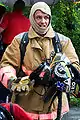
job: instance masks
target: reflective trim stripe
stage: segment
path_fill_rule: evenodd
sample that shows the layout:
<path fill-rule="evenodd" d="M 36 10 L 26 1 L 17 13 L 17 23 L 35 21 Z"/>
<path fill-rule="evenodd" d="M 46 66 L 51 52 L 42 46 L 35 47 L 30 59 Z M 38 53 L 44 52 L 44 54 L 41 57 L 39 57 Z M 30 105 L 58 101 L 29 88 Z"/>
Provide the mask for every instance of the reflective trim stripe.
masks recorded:
<path fill-rule="evenodd" d="M 38 120 L 39 116 L 38 114 L 33 113 L 29 113 L 27 112 L 28 115 L 33 119 Z"/>
<path fill-rule="evenodd" d="M 0 80 L 5 87 L 7 88 L 7 83 L 10 77 L 15 77 L 16 75 L 16 71 L 13 67 L 9 66 L 7 66 L 0 69 Z"/>
<path fill-rule="evenodd" d="M 35 113 L 30 113 L 25 111 L 23 108 L 21 108 L 18 104 L 13 104 L 13 111 L 14 111 L 14 116 L 17 116 L 19 118 L 20 117 L 20 113 L 23 117 L 27 115 L 28 118 L 28 116 L 31 117 L 32 119 L 37 120 L 39 119 L 39 120 L 55 120 L 57 116 L 57 110 L 53 111 L 52 113 L 49 113 L 49 114 L 35 114 Z M 69 112 L 69 106 L 68 105 L 64 107 L 62 107 L 62 112 L 61 112 L 62 114 L 61 114 L 61 118 L 65 113 Z M 10 103 L 7 103 L 7 104 L 4 103 L 1 104 L 2 106 L 6 107 L 7 110 L 9 111 L 11 109 L 9 108 Z M 17 111 L 17 113 L 16 112 Z M 19 115 L 19 117 L 18 116 Z M 21 113 L 22 113 L 22 114 Z"/>
<path fill-rule="evenodd" d="M 57 110 L 53 111 L 52 113 L 46 114 L 39 114 L 31 113 L 27 113 L 33 118 L 31 119 L 39 120 L 37 119 L 42 120 L 55 120 L 57 116 Z M 62 109 L 61 116 L 62 116 L 68 112 L 69 112 L 69 106 L 68 105 L 64 107 L 62 107 Z"/>

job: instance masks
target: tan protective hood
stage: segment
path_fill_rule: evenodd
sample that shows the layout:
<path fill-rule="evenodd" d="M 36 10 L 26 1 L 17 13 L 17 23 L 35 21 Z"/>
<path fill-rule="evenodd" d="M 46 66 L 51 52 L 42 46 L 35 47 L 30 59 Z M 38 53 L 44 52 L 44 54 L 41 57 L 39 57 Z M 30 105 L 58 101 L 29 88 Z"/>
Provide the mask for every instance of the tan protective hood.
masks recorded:
<path fill-rule="evenodd" d="M 51 11 L 49 6 L 44 2 L 38 2 L 34 4 L 31 9 L 29 19 L 30 17 L 30 21 L 33 28 L 36 32 L 40 34 L 45 34 L 48 30 L 50 26 L 51 28 L 51 20 L 50 18 L 50 22 L 47 28 L 43 28 L 38 25 L 35 21 L 33 16 L 36 10 L 40 10 L 45 13 L 49 15 L 51 19 Z"/>

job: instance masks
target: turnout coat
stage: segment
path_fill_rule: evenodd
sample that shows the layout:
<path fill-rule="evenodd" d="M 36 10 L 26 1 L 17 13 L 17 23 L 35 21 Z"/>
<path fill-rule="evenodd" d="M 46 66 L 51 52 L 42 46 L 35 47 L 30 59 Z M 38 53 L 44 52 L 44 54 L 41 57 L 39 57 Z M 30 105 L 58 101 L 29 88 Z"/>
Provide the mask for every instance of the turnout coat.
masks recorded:
<path fill-rule="evenodd" d="M 48 58 L 49 58 L 52 51 L 54 51 L 54 47 L 52 43 L 52 39 L 54 36 L 55 35 L 53 30 L 54 29 L 50 28 L 47 33 L 44 37 L 40 36 L 30 27 L 30 29 L 28 33 L 29 41 L 28 45 L 27 45 L 25 54 L 23 62 L 23 66 L 24 66 L 26 70 L 32 70 L 32 71 L 38 67 L 43 60 L 43 59 Z M 8 77 L 9 75 L 9 74 L 13 74 L 12 72 L 14 71 L 14 76 L 15 76 L 17 71 L 19 71 L 20 65 L 20 50 L 19 48 L 21 39 L 23 35 L 23 33 L 20 34 L 14 37 L 14 39 L 10 45 L 7 48 L 5 52 L 1 61 L 0 67 L 2 68 L 6 68 L 6 71 L 8 71 Z M 33 113 L 35 113 L 35 118 L 38 114 L 42 115 L 43 118 L 43 114 L 47 114 L 46 113 L 50 104 L 50 100 L 48 103 L 44 103 L 41 96 L 36 93 L 32 90 L 33 91 L 30 91 L 28 95 L 20 94 L 18 95 L 16 99 L 16 103 L 17 103 L 28 112 L 32 114 L 32 116 L 34 116 Z M 77 68 L 78 66 L 79 61 L 74 48 L 70 39 L 71 38 L 66 37 L 63 35 L 58 33 L 60 40 L 60 41 L 62 45 L 62 52 L 68 57 L 70 61 L 76 65 Z M 56 113 L 57 107 L 57 98 L 56 98 L 53 103 L 51 107 L 51 113 L 48 114 L 48 117 L 51 119 L 56 118 L 57 112 Z M 69 111 L 68 103 L 67 98 L 65 93 L 63 93 L 62 102 L 62 113 L 65 113 Z M 44 90 L 43 86 L 42 86 L 39 85 L 34 88 L 39 94 L 43 94 Z M 9 69 L 7 68 L 10 67 Z"/>

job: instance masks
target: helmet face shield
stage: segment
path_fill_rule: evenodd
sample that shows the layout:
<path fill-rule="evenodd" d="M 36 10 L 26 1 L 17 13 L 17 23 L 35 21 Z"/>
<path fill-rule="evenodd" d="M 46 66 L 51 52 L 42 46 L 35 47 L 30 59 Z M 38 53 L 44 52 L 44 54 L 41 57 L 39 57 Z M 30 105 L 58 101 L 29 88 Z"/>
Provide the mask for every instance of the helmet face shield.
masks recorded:
<path fill-rule="evenodd" d="M 7 111 L 5 107 L 1 106 L 0 107 L 0 120 L 14 120 L 11 114 L 9 114 L 11 113 Z"/>

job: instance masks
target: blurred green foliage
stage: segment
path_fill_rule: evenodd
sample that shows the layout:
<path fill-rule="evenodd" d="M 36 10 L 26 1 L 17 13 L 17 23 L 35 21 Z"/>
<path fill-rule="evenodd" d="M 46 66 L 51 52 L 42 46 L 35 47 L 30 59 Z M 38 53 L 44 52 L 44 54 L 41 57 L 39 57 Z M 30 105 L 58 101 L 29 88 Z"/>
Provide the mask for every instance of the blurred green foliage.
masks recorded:
<path fill-rule="evenodd" d="M 26 6 L 24 10 L 23 10 L 25 17 L 26 15 L 29 19 L 30 10 L 32 6 Z"/>
<path fill-rule="evenodd" d="M 79 4 L 75 4 L 72 2 L 70 2 L 66 0 L 59 0 L 61 1 L 56 4 L 57 5 L 51 6 L 52 16 L 52 25 L 55 31 L 59 32 L 67 36 L 71 39 L 74 46 L 79 57 L 80 60 L 80 2 Z"/>
<path fill-rule="evenodd" d="M 70 99 L 70 106 L 73 106 L 80 107 L 80 98 L 76 98 L 73 96 L 71 96 Z"/>

